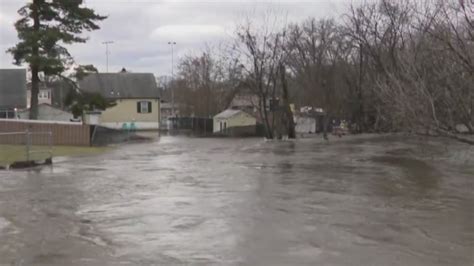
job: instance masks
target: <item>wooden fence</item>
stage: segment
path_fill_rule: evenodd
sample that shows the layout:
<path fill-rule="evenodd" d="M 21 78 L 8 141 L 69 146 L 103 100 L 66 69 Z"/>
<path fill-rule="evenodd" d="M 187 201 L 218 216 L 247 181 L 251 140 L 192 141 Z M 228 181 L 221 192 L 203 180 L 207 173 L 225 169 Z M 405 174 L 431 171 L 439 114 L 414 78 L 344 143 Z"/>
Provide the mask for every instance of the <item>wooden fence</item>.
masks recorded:
<path fill-rule="evenodd" d="M 28 120 L 0 119 L 0 133 L 17 132 L 29 132 L 33 134 L 32 145 L 49 145 L 50 140 L 53 145 L 88 146 L 91 146 L 91 141 L 90 126 L 79 123 L 67 122 L 54 122 L 50 121 Z M 0 136 L 0 144 L 25 144 L 25 134 L 12 134 L 10 135 Z M 34 134 L 37 133 L 42 133 L 51 132 L 51 138 L 48 137 L 48 134 Z"/>

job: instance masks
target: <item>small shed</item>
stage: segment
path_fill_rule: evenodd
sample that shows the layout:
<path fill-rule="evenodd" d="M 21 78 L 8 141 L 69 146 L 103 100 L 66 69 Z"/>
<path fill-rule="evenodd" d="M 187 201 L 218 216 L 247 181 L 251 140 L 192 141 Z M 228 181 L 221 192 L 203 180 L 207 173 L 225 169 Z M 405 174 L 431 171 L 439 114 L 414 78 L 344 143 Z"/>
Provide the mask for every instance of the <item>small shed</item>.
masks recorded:
<path fill-rule="evenodd" d="M 241 110 L 228 109 L 214 116 L 213 121 L 213 132 L 216 134 L 220 134 L 234 136 L 240 136 L 255 135 L 256 131 L 256 118 L 253 116 Z"/>
<path fill-rule="evenodd" d="M 294 117 L 296 118 L 294 119 L 296 124 L 295 129 L 296 133 L 305 134 L 312 133 L 316 133 L 317 129 L 317 123 L 315 117 L 314 117 L 307 115 L 299 115 Z"/>

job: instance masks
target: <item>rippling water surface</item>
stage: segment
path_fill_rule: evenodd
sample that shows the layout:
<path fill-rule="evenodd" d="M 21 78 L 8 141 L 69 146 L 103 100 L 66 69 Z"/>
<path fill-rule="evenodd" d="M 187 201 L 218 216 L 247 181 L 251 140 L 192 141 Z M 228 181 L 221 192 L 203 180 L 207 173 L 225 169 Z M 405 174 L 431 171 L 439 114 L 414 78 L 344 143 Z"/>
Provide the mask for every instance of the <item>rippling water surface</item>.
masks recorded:
<path fill-rule="evenodd" d="M 0 264 L 15 265 L 192 265 L 474 265 L 474 151 L 466 146 L 435 141 L 428 142 L 400 137 L 374 137 L 325 143 L 316 138 L 289 142 L 264 142 L 260 139 L 206 139 L 179 137 L 163 137 L 154 143 L 122 145 L 106 154 L 92 157 L 56 158 L 55 166 L 27 171 L 0 172 Z"/>

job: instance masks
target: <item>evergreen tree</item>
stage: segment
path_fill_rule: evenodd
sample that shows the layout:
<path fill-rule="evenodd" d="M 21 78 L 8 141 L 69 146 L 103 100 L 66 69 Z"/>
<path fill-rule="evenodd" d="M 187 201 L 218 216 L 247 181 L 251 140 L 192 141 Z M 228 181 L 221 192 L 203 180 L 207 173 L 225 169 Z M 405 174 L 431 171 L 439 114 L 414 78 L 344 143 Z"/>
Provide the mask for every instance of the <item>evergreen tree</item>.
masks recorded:
<path fill-rule="evenodd" d="M 30 119 L 36 119 L 38 112 L 38 94 L 39 90 L 40 74 L 47 76 L 59 75 L 73 63 L 73 59 L 64 46 L 69 44 L 86 42 L 87 38 L 80 34 L 84 31 L 90 31 L 99 29 L 98 22 L 106 18 L 95 13 L 95 11 L 82 5 L 83 0 L 30 0 L 29 3 L 17 10 L 21 17 L 15 24 L 16 29 L 20 40 L 15 46 L 6 51 L 12 54 L 17 65 L 25 63 L 29 64 L 32 77 Z"/>

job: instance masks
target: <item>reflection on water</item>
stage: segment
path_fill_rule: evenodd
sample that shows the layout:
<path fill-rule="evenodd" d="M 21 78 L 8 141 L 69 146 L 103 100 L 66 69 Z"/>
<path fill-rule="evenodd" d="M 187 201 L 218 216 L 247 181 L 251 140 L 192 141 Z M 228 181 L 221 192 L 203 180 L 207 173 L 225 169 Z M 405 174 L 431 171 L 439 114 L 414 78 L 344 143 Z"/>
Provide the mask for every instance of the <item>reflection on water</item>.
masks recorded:
<path fill-rule="evenodd" d="M 420 149 L 419 140 L 381 137 L 327 142 L 312 139 L 284 142 L 264 142 L 259 139 L 206 139 L 175 137 L 163 137 L 156 143 L 125 145 L 107 154 L 89 158 L 63 158 L 51 168 L 32 171 L 0 172 L 0 263 L 11 263 L 61 265 L 170 265 L 182 264 L 199 265 L 473 265 L 472 253 L 474 240 L 473 205 L 474 164 L 468 162 L 473 151 L 461 145 L 430 142 Z"/>

